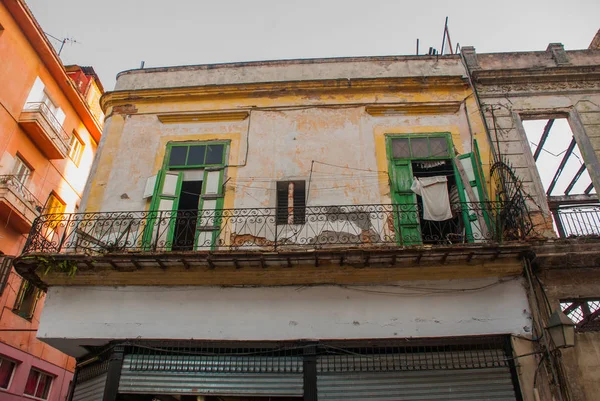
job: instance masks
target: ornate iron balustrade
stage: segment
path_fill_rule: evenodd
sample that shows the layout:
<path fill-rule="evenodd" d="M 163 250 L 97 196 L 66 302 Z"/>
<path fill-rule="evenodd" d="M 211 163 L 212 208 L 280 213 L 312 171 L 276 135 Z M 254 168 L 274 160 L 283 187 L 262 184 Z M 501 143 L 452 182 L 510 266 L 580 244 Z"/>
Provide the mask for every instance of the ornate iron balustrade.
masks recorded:
<path fill-rule="evenodd" d="M 29 102 L 24 105 L 23 112 L 27 112 L 40 113 L 47 120 L 48 124 L 52 127 L 56 134 L 58 139 L 67 144 L 71 138 L 63 128 L 61 123 L 59 122 L 54 114 L 47 105 L 43 102 Z"/>
<path fill-rule="evenodd" d="M 555 217 L 555 224 L 560 238 L 588 236 L 600 236 L 600 205 L 584 205 L 580 206 L 568 207 L 556 209 Z"/>
<path fill-rule="evenodd" d="M 0 188 L 2 187 L 11 189 L 14 192 L 20 197 L 34 209 L 41 211 L 43 206 L 42 204 L 26 187 L 16 176 L 12 175 L 0 175 Z"/>
<path fill-rule="evenodd" d="M 455 218 L 441 222 L 423 221 L 420 205 L 387 205 L 313 206 L 305 208 L 302 216 L 292 216 L 283 225 L 276 208 L 225 209 L 198 211 L 141 211 L 43 215 L 36 219 L 23 253 L 38 252 L 55 253 L 72 252 L 76 253 L 200 251 L 205 250 L 279 250 L 299 248 L 403 246 L 427 244 L 445 245 L 522 239 L 527 227 L 506 226 L 503 222 L 512 209 L 497 203 L 464 203 L 453 206 Z"/>

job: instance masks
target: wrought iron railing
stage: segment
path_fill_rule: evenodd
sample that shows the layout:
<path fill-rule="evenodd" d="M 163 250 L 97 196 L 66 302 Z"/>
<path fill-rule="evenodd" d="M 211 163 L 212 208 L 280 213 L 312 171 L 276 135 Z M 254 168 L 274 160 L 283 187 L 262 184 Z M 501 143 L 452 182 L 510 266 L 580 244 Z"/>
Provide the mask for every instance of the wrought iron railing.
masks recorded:
<path fill-rule="evenodd" d="M 504 224 L 511 209 L 498 203 L 462 203 L 453 206 L 454 218 L 438 222 L 422 220 L 422 208 L 418 205 L 386 205 L 316 206 L 306 207 L 300 223 L 297 218 L 280 225 L 276 208 L 228 209 L 197 211 L 141 211 L 43 215 L 35 220 L 23 253 L 38 252 L 58 253 L 67 252 L 148 252 L 218 250 L 276 250 L 302 248 L 402 246 L 429 244 L 446 245 L 522 239 L 528 227 L 509 227 Z"/>
<path fill-rule="evenodd" d="M 600 205 L 595 205 L 572 206 L 555 209 L 555 222 L 559 237 L 563 238 L 589 236 L 600 236 Z"/>
<path fill-rule="evenodd" d="M 57 136 L 57 138 L 63 142 L 63 146 L 67 144 L 70 140 L 70 137 L 67 133 L 63 128 L 61 123 L 59 122 L 54 114 L 47 105 L 43 102 L 29 102 L 24 105 L 23 112 L 37 112 L 41 114 L 46 120 L 53 130 Z"/>
<path fill-rule="evenodd" d="M 16 176 L 12 175 L 0 175 L 0 188 L 7 188 L 11 190 L 17 194 L 24 202 L 28 203 L 31 207 L 39 212 L 42 208 L 42 204 L 26 187 Z"/>

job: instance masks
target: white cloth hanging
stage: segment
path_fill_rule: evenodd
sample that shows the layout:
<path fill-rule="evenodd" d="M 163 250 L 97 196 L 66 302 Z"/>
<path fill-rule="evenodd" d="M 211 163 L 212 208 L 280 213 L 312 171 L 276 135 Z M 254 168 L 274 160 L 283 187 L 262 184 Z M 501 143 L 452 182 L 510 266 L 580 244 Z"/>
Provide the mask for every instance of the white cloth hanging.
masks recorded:
<path fill-rule="evenodd" d="M 446 176 L 434 176 L 432 177 L 414 178 L 411 190 L 422 197 L 423 205 L 423 219 L 431 221 L 444 221 L 452 218 L 452 213 L 450 205 Z"/>

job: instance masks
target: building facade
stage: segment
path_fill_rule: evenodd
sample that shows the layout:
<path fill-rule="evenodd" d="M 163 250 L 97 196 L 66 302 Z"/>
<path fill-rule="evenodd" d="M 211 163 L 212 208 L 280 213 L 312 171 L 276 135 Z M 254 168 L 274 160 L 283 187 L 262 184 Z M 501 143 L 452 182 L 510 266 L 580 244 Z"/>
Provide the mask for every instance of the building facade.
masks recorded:
<path fill-rule="evenodd" d="M 103 115 L 99 107 L 99 98 L 104 91 L 92 68 L 72 66 L 69 70 L 65 69 L 42 30 L 23 1 L 7 0 L 0 2 L 0 83 L 0 221 L 0 307 L 0 399 L 13 401 L 32 397 L 44 400 L 63 401 L 68 393 L 75 365 L 75 359 L 36 339 L 45 294 L 18 274 L 12 267 L 13 258 L 20 254 L 36 217 L 49 213 L 69 213 L 77 211 L 101 133 Z M 74 74 L 78 72 L 86 79 L 87 86 L 77 86 Z"/>
<path fill-rule="evenodd" d="M 377 57 L 280 61 L 131 70 L 119 74 L 115 90 L 104 95 L 105 127 L 79 213 L 38 218 L 18 265 L 18 271 L 49 294 L 38 337 L 79 360 L 72 400 L 280 400 L 439 399 L 566 400 L 572 393 L 564 378 L 569 373 L 568 352 L 584 350 L 576 347 L 562 352 L 547 337 L 538 299 L 542 294 L 541 268 L 560 263 L 557 253 L 569 259 L 570 269 L 593 270 L 596 258 L 575 258 L 576 253 L 594 254 L 594 239 L 558 241 L 552 214 L 540 186 L 523 178 L 515 159 L 532 150 L 523 148 L 513 157 L 501 157 L 483 100 L 482 79 L 473 67 L 474 59 L 485 73 L 484 57 L 467 48 L 462 55 Z M 597 65 L 597 51 L 589 50 L 571 55 L 574 64 Z M 534 60 L 549 59 L 547 69 L 559 68 L 551 50 L 533 54 Z M 546 294 L 557 309 L 562 304 Z M 584 393 L 594 384 L 583 383 Z"/>

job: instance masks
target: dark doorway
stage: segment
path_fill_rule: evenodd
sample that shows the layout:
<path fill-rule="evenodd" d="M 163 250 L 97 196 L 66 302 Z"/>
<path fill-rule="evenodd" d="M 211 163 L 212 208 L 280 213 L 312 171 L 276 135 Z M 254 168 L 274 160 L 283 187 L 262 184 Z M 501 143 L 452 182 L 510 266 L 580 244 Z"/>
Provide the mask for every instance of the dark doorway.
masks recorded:
<path fill-rule="evenodd" d="M 193 250 L 198 216 L 199 203 L 202 186 L 202 181 L 183 181 L 180 194 L 174 233 L 172 250 L 177 251 L 182 251 Z"/>
<path fill-rule="evenodd" d="M 417 160 L 412 162 L 413 175 L 417 178 L 439 176 L 446 176 L 452 214 L 452 218 L 444 221 L 428 221 L 423 218 L 423 201 L 421 197 L 417 195 L 417 199 L 419 210 L 419 217 L 422 235 L 422 240 L 424 244 L 445 244 L 459 242 L 465 242 L 464 233 L 464 226 L 462 223 L 462 216 L 460 212 L 460 203 L 454 170 L 451 160 L 432 163 L 426 160 L 422 161 Z"/>

